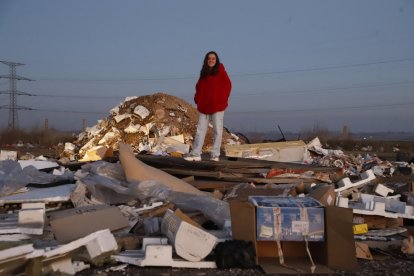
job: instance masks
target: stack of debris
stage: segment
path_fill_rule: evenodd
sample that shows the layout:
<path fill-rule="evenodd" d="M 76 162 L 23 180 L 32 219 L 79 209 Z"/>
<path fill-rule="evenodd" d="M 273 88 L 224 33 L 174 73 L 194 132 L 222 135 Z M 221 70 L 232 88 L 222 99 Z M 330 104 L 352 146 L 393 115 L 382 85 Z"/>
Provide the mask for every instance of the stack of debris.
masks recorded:
<path fill-rule="evenodd" d="M 342 153 L 322 149 L 315 140 L 308 144 L 301 141 L 226 146 L 226 157 L 218 162 L 205 161 L 191 162 L 172 156 L 136 154 L 132 146 L 121 143 L 117 144 L 119 162 L 99 161 L 80 163 L 78 168 L 42 158 L 35 160 L 4 160 L 0 162 L 0 204 L 2 208 L 0 271 L 7 274 L 51 274 L 55 272 L 74 274 L 82 270 L 115 262 L 141 267 L 154 266 L 205 268 L 254 267 L 258 265 L 267 273 L 286 273 L 347 271 L 357 269 L 356 257 L 370 259 L 369 249 L 398 245 L 405 254 L 412 254 L 413 240 L 408 234 L 413 229 L 406 223 L 414 220 L 413 186 L 411 182 L 384 183 L 390 177 L 376 176 L 372 166 L 358 175 L 350 174 L 346 160 L 352 159 Z M 322 159 L 334 161 L 323 166 L 311 164 Z M 15 154 L 3 152 L 4 159 L 15 159 Z M 244 158 L 237 155 L 251 155 L 256 151 L 256 158 Z M 344 161 L 343 166 L 335 166 L 335 160 Z M 406 179 L 412 181 L 411 170 Z"/>
<path fill-rule="evenodd" d="M 188 153 L 189 147 L 192 142 L 196 129 L 198 118 L 198 113 L 196 109 L 187 102 L 177 97 L 162 93 L 137 97 L 128 97 L 121 103 L 110 111 L 110 115 L 104 120 L 100 120 L 97 125 L 87 129 L 86 131 L 80 134 L 75 142 L 76 147 L 68 142 L 61 157 L 66 157 L 71 160 L 80 159 L 74 154 L 78 154 L 84 161 L 95 161 L 111 154 L 117 147 L 118 141 L 132 145 L 135 150 L 141 152 L 150 152 L 154 154 L 180 154 Z M 223 136 L 223 144 L 238 144 L 243 143 L 237 136 L 229 132 L 225 129 Z M 211 147 L 213 134 L 211 126 L 207 133 L 206 138 L 205 149 Z"/>
<path fill-rule="evenodd" d="M 403 254 L 413 254 L 414 188 L 412 164 L 382 161 L 376 156 L 350 156 L 339 150 L 324 149 L 317 138 L 308 143 L 297 141 L 254 144 L 243 144 L 232 134 L 224 133 L 225 155 L 219 162 L 206 161 L 190 162 L 178 156 L 188 152 L 190 137 L 195 131 L 197 112 L 189 105 L 177 98 L 162 94 L 150 96 L 130 98 L 111 111 L 110 117 L 79 136 L 77 144 L 66 144 L 64 155 L 73 162 L 49 160 L 41 156 L 31 160 L 19 160 L 16 152 L 0 151 L 0 273 L 33 275 L 63 273 L 72 275 L 86 269 L 96 269 L 115 262 L 130 267 L 154 266 L 200 268 L 250 268 L 259 266 L 267 273 L 331 273 L 335 270 L 350 271 L 357 269 L 357 258 L 373 258 L 368 249 L 386 250 L 389 246 L 398 246 Z"/>

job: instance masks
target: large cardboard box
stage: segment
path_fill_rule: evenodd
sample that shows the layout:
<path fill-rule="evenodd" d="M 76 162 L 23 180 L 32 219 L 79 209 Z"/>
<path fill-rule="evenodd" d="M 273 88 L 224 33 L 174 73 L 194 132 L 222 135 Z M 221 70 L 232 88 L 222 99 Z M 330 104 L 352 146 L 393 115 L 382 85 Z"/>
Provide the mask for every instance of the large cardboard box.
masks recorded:
<path fill-rule="evenodd" d="M 284 265 L 280 265 L 280 259 L 277 241 L 258 241 L 256 233 L 256 208 L 252 203 L 247 200 L 240 200 L 236 198 L 230 202 L 232 226 L 232 234 L 234 240 L 244 240 L 253 242 L 256 252 L 256 263 L 261 266 L 266 273 L 277 273 L 296 274 L 300 272 L 310 272 L 311 263 L 307 254 L 306 247 L 306 242 L 300 241 L 280 241 L 284 259 Z M 352 221 L 353 216 L 352 209 L 330 206 L 325 208 L 325 217 L 324 221 L 325 229 L 325 241 L 321 242 L 312 242 L 308 243 L 311 254 L 316 264 L 316 268 L 315 273 L 333 273 L 332 269 L 348 271 L 354 271 L 357 269 L 356 252 L 353 234 Z"/>
<path fill-rule="evenodd" d="M 112 231 L 121 229 L 129 226 L 128 220 L 123 216 L 119 208 L 106 205 L 92 205 L 90 206 L 80 207 L 71 209 L 53 212 L 48 215 L 49 220 L 57 241 L 61 243 L 66 243 L 80 238 L 99 230 L 108 229 Z"/>
<path fill-rule="evenodd" d="M 324 241 L 324 208 L 317 200 L 307 197 L 291 197 L 269 196 L 252 196 L 248 198 L 256 208 L 256 233 L 257 240 L 301 241 Z"/>

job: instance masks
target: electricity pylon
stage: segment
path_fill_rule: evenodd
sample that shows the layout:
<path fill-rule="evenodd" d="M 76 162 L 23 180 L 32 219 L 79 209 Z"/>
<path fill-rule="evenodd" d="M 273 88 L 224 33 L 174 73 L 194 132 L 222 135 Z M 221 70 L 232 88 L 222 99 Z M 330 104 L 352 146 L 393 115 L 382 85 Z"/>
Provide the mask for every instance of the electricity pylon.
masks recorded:
<path fill-rule="evenodd" d="M 16 90 L 16 80 L 23 80 L 32 81 L 31 79 L 17 75 L 16 74 L 16 66 L 25 65 L 21 63 L 4 61 L 0 61 L 2 63 L 9 66 L 9 75 L 0 75 L 0 78 L 5 78 L 9 79 L 9 91 L 0 91 L 0 94 L 10 94 L 10 100 L 9 105 L 0 106 L 0 109 L 3 108 L 9 109 L 9 114 L 8 127 L 14 129 L 18 126 L 18 117 L 17 110 L 21 110 L 25 109 L 30 111 L 32 109 L 22 106 L 18 106 L 16 98 L 17 95 L 26 95 L 30 96 L 30 94 Z"/>

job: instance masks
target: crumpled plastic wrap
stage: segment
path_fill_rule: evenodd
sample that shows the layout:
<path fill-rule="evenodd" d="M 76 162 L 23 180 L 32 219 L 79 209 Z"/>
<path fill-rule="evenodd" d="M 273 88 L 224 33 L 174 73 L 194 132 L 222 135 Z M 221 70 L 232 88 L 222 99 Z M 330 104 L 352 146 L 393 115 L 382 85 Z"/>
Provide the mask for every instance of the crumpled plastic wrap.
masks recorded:
<path fill-rule="evenodd" d="M 174 203 L 179 208 L 185 212 L 199 211 L 221 228 L 224 227 L 226 220 L 230 220 L 230 210 L 229 205 L 227 202 L 217 199 L 206 193 L 207 194 L 196 195 L 173 191 L 168 187 L 159 182 L 151 180 L 147 180 L 136 183 L 131 182 L 129 187 L 130 193 L 135 195 L 142 201 L 150 199 L 153 201 L 161 201 Z"/>
<path fill-rule="evenodd" d="M 67 181 L 69 183 L 73 182 L 74 178 L 74 174 L 70 171 L 66 171 L 61 175 L 55 175 L 41 171 L 37 170 L 34 166 L 28 166 L 22 169 L 20 164 L 16 161 L 10 160 L 6 160 L 4 161 L 0 161 L 0 197 L 4 196 L 9 195 L 23 187 L 24 187 L 31 183 L 40 184 L 50 184 L 48 183 Z"/>
<path fill-rule="evenodd" d="M 174 204 L 183 211 L 199 211 L 218 226 L 223 228 L 226 220 L 230 220 L 230 208 L 227 202 L 214 198 L 208 193 L 197 195 L 173 191 L 167 186 L 159 182 L 152 180 L 147 180 L 139 182 L 129 181 L 128 183 L 125 179 L 122 168 L 119 164 L 114 164 L 103 161 L 99 161 L 82 166 L 82 171 L 76 173 L 76 180 L 86 185 L 93 198 L 98 200 L 107 204 L 112 204 L 125 203 L 132 199 L 138 199 L 142 202 L 153 202 L 157 201 L 170 202 Z"/>

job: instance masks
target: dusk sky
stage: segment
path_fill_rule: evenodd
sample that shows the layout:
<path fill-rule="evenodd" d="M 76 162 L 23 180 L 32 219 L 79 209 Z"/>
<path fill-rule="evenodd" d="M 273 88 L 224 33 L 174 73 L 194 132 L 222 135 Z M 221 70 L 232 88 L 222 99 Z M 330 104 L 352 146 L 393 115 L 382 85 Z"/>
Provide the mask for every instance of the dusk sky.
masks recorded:
<path fill-rule="evenodd" d="M 213 50 L 217 52 L 232 81 L 233 87 L 224 119 L 226 127 L 235 132 L 258 131 L 275 131 L 278 125 L 285 131 L 299 132 L 317 126 L 338 132 L 346 124 L 351 132 L 414 131 L 414 0 L 359 0 L 211 1 L 177 0 L 173 1 L 59 0 L 0 0 L 0 60 L 24 63 L 16 68 L 16 74 L 35 81 L 17 81 L 17 89 L 33 96 L 21 95 L 17 96 L 17 105 L 34 110 L 18 110 L 19 127 L 29 129 L 43 127 L 45 118 L 49 119 L 49 126 L 61 130 L 81 130 L 83 118 L 92 127 L 100 119 L 107 117 L 110 109 L 116 106 L 128 96 L 139 96 L 162 92 L 179 97 L 193 104 L 194 87 L 206 52 Z M 0 128 L 7 128 L 9 115 L 9 79 L 0 78 Z M 9 75 L 9 67 L 0 62 L 0 76 Z"/>

